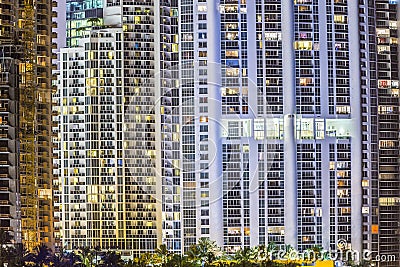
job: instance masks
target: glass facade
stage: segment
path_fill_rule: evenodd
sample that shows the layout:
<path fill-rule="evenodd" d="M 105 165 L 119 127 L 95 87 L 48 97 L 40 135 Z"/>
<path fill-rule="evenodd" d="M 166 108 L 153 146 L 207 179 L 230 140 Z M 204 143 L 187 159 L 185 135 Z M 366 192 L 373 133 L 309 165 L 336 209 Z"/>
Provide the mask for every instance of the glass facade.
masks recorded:
<path fill-rule="evenodd" d="M 66 37 L 66 41 L 67 47 L 77 46 L 79 43 L 79 38 L 84 35 L 84 32 L 88 30 L 94 26 L 98 26 L 103 24 L 102 20 L 103 12 L 102 8 L 104 0 L 68 0 L 66 3 L 66 30 L 67 32 Z"/>

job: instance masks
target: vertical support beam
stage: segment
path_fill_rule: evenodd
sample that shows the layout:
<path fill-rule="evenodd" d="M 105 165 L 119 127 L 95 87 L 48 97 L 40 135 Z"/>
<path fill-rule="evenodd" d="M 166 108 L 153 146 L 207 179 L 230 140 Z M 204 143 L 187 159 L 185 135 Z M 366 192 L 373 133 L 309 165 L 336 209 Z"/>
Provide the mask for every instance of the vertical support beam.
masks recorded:
<path fill-rule="evenodd" d="M 349 57 L 351 105 L 352 132 L 351 147 L 352 154 L 351 161 L 351 238 L 352 250 L 362 251 L 362 215 L 361 211 L 362 207 L 362 189 L 361 185 L 362 179 L 362 112 L 361 108 L 360 59 L 360 42 L 358 34 L 352 34 L 359 32 L 359 5 L 358 1 L 348 1 L 349 47 Z"/>
<path fill-rule="evenodd" d="M 222 154 L 221 117 L 221 78 L 220 37 L 220 23 L 219 0 L 214 1 L 207 1 L 207 23 L 208 37 L 207 41 L 208 53 L 208 74 L 209 114 L 209 137 L 210 165 L 209 169 L 210 177 L 210 220 L 211 224 L 210 231 L 210 235 L 211 239 L 216 241 L 217 245 L 222 247 L 224 243 L 223 218 L 223 188 L 222 165 Z"/>
<path fill-rule="evenodd" d="M 329 118 L 329 106 L 328 77 L 329 77 L 328 70 L 328 55 L 327 18 L 326 20 L 327 5 L 325 0 L 318 0 L 318 7 L 320 15 L 319 18 L 320 48 L 319 52 L 320 54 L 320 76 L 321 74 L 320 83 L 320 96 L 321 118 Z M 323 179 L 321 180 L 322 196 L 322 247 L 327 250 L 329 250 L 330 244 L 330 189 L 329 170 L 329 165 L 330 161 L 329 156 L 329 140 L 325 139 L 321 140 L 322 152 L 322 161 L 321 172 Z"/>
<path fill-rule="evenodd" d="M 249 157 L 249 171 L 250 169 L 249 178 L 249 187 L 250 215 L 250 246 L 252 247 L 259 244 L 259 188 L 258 165 L 258 158 L 253 156 Z M 255 0 L 247 0 L 247 19 L 248 23 L 247 27 L 248 41 L 248 62 L 257 62 L 256 40 L 257 42 L 256 33 L 256 7 Z M 258 106 L 257 99 L 258 95 L 257 90 L 257 68 L 253 67 L 248 67 L 248 94 L 249 116 L 252 120 L 258 117 Z M 257 155 L 258 148 L 258 144 L 253 135 L 249 140 L 250 150 L 253 155 Z"/>
<path fill-rule="evenodd" d="M 155 106 L 155 134 L 156 138 L 155 147 L 155 151 L 162 151 L 161 142 L 162 144 L 161 131 L 161 113 L 160 115 L 161 108 L 161 93 L 160 82 L 162 70 L 161 69 L 161 59 L 160 36 L 159 32 L 161 32 L 159 28 L 161 24 L 160 17 L 160 6 L 159 1 L 154 1 L 154 25 L 155 29 L 154 39 L 154 43 L 159 45 L 154 46 L 154 65 L 155 71 L 154 84 Z M 158 248 L 162 243 L 163 230 L 162 227 L 162 194 L 163 180 L 162 171 L 155 171 L 156 178 L 155 176 L 156 186 L 155 190 L 156 208 L 156 222 L 157 244 Z M 162 170 L 162 160 L 161 155 L 156 157 L 156 161 L 155 164 L 156 170 Z"/>
<path fill-rule="evenodd" d="M 282 19 L 282 43 L 283 87 L 283 100 L 284 106 L 283 110 L 284 120 L 284 176 L 285 190 L 284 194 L 285 200 L 285 243 L 297 249 L 297 169 L 295 125 L 296 115 L 296 88 L 295 65 L 294 36 L 294 4 L 293 0 L 283 0 L 281 13 Z"/>

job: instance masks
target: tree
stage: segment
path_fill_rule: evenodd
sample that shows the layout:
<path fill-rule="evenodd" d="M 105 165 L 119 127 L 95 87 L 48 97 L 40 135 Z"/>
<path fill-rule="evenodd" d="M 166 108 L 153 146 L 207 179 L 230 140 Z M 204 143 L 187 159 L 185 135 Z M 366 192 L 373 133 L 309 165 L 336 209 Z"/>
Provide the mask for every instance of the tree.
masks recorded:
<path fill-rule="evenodd" d="M 21 267 L 29 266 L 33 266 L 34 264 L 32 260 L 30 265 L 29 263 L 29 259 L 33 259 L 33 258 L 29 252 L 21 245 L 17 244 L 17 245 L 10 246 L 10 245 L 4 247 L 2 246 L 3 249 L 2 254 L 4 256 L 0 261 L 0 266 L 4 266 L 4 263 L 8 263 L 8 266 Z"/>
<path fill-rule="evenodd" d="M 8 245 L 9 246 L 11 239 L 11 237 L 8 232 L 7 232 L 2 229 L 0 229 L 0 266 L 3 266 L 3 263 L 8 263 L 9 249 Z"/>
<path fill-rule="evenodd" d="M 97 25 L 97 26 L 99 25 L 101 21 L 100 18 L 89 18 L 87 22 L 92 24 L 90 25 L 92 26 Z"/>
<path fill-rule="evenodd" d="M 135 266 L 144 267 L 148 265 L 148 264 L 152 263 L 153 259 L 152 254 L 151 254 L 147 252 L 142 254 L 141 253 L 140 257 L 135 259 L 135 262 L 138 264 Z"/>
<path fill-rule="evenodd" d="M 255 248 L 255 254 L 257 258 L 257 260 L 261 263 L 261 267 L 274 266 L 274 264 L 273 260 L 277 251 L 277 247 L 275 243 L 271 242 L 266 245 L 260 245 Z"/>
<path fill-rule="evenodd" d="M 162 266 L 164 267 L 167 266 L 168 263 L 170 259 L 171 254 L 168 250 L 166 245 L 165 244 L 161 244 L 160 247 L 155 249 L 155 255 L 158 261 L 160 261 Z"/>
<path fill-rule="evenodd" d="M 217 259 L 218 254 L 222 254 L 220 250 L 216 244 L 216 242 L 211 240 L 208 238 L 200 238 L 198 242 L 198 244 L 194 245 L 191 246 L 187 253 L 189 260 L 190 260 L 194 263 L 201 264 L 201 266 L 205 266 L 206 267 L 211 265 L 213 261 Z"/>
<path fill-rule="evenodd" d="M 170 257 L 170 259 L 167 266 L 170 267 L 189 267 L 193 265 L 189 262 L 187 255 L 176 254 L 172 254 Z"/>
<path fill-rule="evenodd" d="M 33 266 L 41 267 L 47 265 L 49 265 L 52 261 L 52 256 L 53 256 L 51 251 L 47 246 L 43 245 L 38 245 L 40 246 L 35 247 L 32 253 L 27 257 L 29 261 L 32 261 L 35 265 Z"/>
<path fill-rule="evenodd" d="M 72 251 L 64 254 L 65 261 L 69 264 L 69 265 L 66 266 L 82 266 L 81 257 Z"/>
<path fill-rule="evenodd" d="M 121 255 L 117 253 L 114 251 L 107 251 L 102 257 L 100 266 L 105 267 L 115 267 L 122 266 L 124 265 L 124 261 L 122 260 Z"/>
<path fill-rule="evenodd" d="M 250 266 L 253 264 L 251 263 L 254 258 L 253 255 L 253 251 L 248 247 L 244 247 L 246 248 L 242 248 L 237 251 L 234 256 L 234 260 L 236 261 L 238 265 L 243 267 Z"/>

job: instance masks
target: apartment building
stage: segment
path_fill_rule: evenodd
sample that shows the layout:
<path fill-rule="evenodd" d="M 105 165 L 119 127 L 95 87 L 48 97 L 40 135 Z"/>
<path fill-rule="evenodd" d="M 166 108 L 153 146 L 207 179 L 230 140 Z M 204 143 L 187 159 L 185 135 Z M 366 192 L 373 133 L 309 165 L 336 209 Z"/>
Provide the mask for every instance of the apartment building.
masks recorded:
<path fill-rule="evenodd" d="M 376 30 L 375 47 L 376 54 L 374 56 L 376 75 L 376 80 L 374 86 L 378 88 L 377 99 L 378 108 L 377 112 L 378 130 L 378 182 L 379 202 L 378 206 L 379 214 L 379 237 L 378 241 L 379 245 L 378 249 L 380 254 L 389 255 L 396 255 L 397 261 L 386 266 L 395 266 L 399 264 L 400 258 L 400 227 L 399 223 L 400 207 L 400 200 L 399 153 L 398 145 L 399 137 L 399 70 L 399 6 L 398 1 L 375 1 L 375 28 L 370 31 Z"/>
<path fill-rule="evenodd" d="M 23 243 L 29 250 L 41 243 L 52 248 L 53 242 L 52 160 L 52 145 L 51 141 L 52 133 L 51 88 L 52 28 L 56 26 L 52 24 L 52 1 L 25 2 L 3 1 L 0 8 L 1 85 L 1 116 L 2 120 L 1 163 L 1 228 L 11 235 L 13 243 Z"/>
<path fill-rule="evenodd" d="M 18 189 L 18 145 L 17 141 L 18 131 L 18 80 L 17 76 L 18 70 L 18 63 L 16 53 L 16 49 L 13 42 L 13 37 L 16 30 L 12 23 L 15 19 L 15 9 L 10 3 L 3 6 L 10 10 L 5 14 L 1 13 L 2 22 L 0 25 L 0 48 L 1 52 L 0 75 L 0 157 L 0 221 L 0 229 L 8 232 L 13 239 L 13 242 L 21 242 L 20 225 L 18 221 L 18 210 L 17 205 L 18 201 L 17 197 Z"/>
<path fill-rule="evenodd" d="M 122 250 L 124 257 L 131 257 L 145 251 L 153 251 L 161 241 L 161 212 L 158 200 L 161 195 L 156 189 L 157 166 L 156 151 L 161 151 L 160 144 L 156 144 L 156 122 L 154 105 L 156 101 L 154 81 L 156 58 L 154 41 L 155 37 L 154 22 L 155 5 L 137 5 L 132 3 L 132 7 L 125 7 L 130 13 L 134 10 L 141 15 L 143 25 L 134 23 L 134 17 L 121 27 L 109 27 L 91 31 L 81 40 L 81 46 L 61 49 L 60 54 L 61 59 L 59 89 L 55 97 L 58 101 L 59 120 L 58 139 L 59 189 L 58 196 L 62 205 L 59 212 L 62 242 L 68 250 L 84 246 L 94 248 Z M 112 26 L 120 24 L 122 6 L 111 5 L 104 8 L 105 22 Z"/>
<path fill-rule="evenodd" d="M 63 238 L 69 249 L 83 245 L 123 250 L 126 257 L 152 250 L 163 242 L 175 252 L 185 251 L 201 237 L 209 237 L 229 252 L 245 247 L 274 242 L 279 245 L 289 244 L 302 251 L 317 244 L 327 249 L 368 249 L 376 253 L 398 254 L 398 167 L 396 147 L 398 143 L 398 57 L 398 36 L 397 1 L 375 1 L 377 2 L 337 0 L 320 1 L 312 0 L 281 1 L 266 0 L 172 1 L 105 2 L 103 6 L 104 28 L 89 31 L 77 47 L 62 50 L 60 77 L 58 93 L 60 117 L 58 149 Z M 384 262 L 380 266 L 396 266 L 397 262 Z M 346 247 L 340 247 L 342 239 L 346 241 Z M 94 215 L 104 209 L 103 215 Z"/>
<path fill-rule="evenodd" d="M 102 17 L 103 13 L 102 9 L 104 0 L 69 0 L 65 3 L 61 3 L 65 8 L 66 22 L 62 22 L 67 24 L 65 25 L 66 31 L 66 45 L 70 47 L 73 46 L 77 46 L 79 38 L 84 35 L 84 32 L 94 26 L 102 24 Z"/>

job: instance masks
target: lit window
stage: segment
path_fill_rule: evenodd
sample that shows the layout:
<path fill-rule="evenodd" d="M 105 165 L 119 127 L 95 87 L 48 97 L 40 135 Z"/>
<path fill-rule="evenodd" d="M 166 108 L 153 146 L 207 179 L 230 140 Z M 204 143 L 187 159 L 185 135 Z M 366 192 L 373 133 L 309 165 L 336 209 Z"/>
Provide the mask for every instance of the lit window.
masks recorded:
<path fill-rule="evenodd" d="M 396 30 L 397 28 L 397 21 L 389 21 L 389 29 L 393 29 Z"/>
<path fill-rule="evenodd" d="M 236 32 L 227 32 L 226 35 L 226 39 L 229 40 L 233 40 L 238 39 L 238 33 Z"/>
<path fill-rule="evenodd" d="M 226 69 L 226 76 L 231 77 L 238 77 L 239 75 L 239 69 L 237 68 L 229 68 L 231 69 Z"/>
<path fill-rule="evenodd" d="M 297 41 L 299 42 L 295 42 L 295 49 L 300 50 L 311 50 L 313 49 L 313 45 L 311 41 Z"/>
<path fill-rule="evenodd" d="M 208 117 L 206 116 L 200 116 L 200 122 L 203 123 L 208 122 Z"/>
<path fill-rule="evenodd" d="M 347 23 L 347 17 L 343 15 L 334 15 L 334 22 L 337 23 Z"/>
<path fill-rule="evenodd" d="M 140 24 L 141 22 L 141 17 L 139 16 L 135 16 L 134 19 L 134 24 Z"/>
<path fill-rule="evenodd" d="M 238 58 L 239 54 L 239 51 L 237 50 L 228 50 L 225 52 L 226 58 Z"/>
<path fill-rule="evenodd" d="M 198 11 L 201 12 L 206 12 L 207 10 L 207 6 L 205 5 L 199 5 L 198 7 Z"/>
<path fill-rule="evenodd" d="M 281 33 L 277 32 L 265 32 L 265 40 L 279 40 L 277 41 L 281 40 Z"/>
<path fill-rule="evenodd" d="M 350 106 L 337 106 L 336 109 L 336 113 L 339 114 L 350 114 Z"/>

